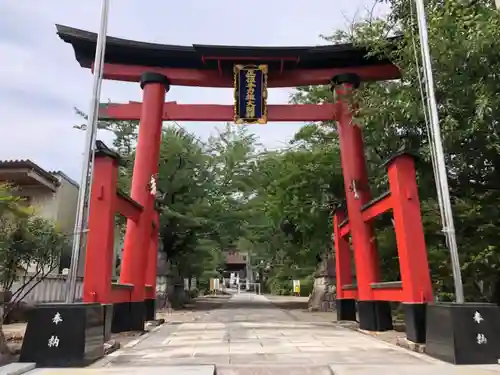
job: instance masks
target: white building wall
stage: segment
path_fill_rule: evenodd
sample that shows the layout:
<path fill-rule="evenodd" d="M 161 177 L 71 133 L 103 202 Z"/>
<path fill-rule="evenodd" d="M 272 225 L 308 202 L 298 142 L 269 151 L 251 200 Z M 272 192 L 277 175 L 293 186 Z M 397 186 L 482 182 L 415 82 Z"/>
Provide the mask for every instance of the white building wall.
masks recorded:
<path fill-rule="evenodd" d="M 56 193 L 47 188 L 35 187 L 21 187 L 20 190 L 20 195 L 27 198 L 29 203 L 35 210 L 35 214 L 43 218 L 51 221 L 56 222 L 57 218 L 57 204 Z"/>
<path fill-rule="evenodd" d="M 54 206 L 56 223 L 62 232 L 72 237 L 75 223 L 79 188 L 74 182 L 68 181 L 65 177 L 57 176 L 60 182 L 60 186 L 58 188 L 54 198 L 55 200 Z"/>
<path fill-rule="evenodd" d="M 69 243 L 72 244 L 74 227 L 76 215 L 76 211 L 78 192 L 78 187 L 73 181 L 69 181 L 65 176 L 60 175 L 56 175 L 60 182 L 60 184 L 55 192 L 45 187 L 20 187 L 20 194 L 27 198 L 30 205 L 35 209 L 35 214 L 45 219 L 52 221 L 58 228 L 63 233 L 68 236 Z M 83 265 L 85 260 L 84 256 L 80 260 L 80 265 L 78 276 L 83 276 Z M 28 267 L 28 272 L 36 272 L 35 266 Z M 50 273 L 58 274 L 58 267 Z"/>

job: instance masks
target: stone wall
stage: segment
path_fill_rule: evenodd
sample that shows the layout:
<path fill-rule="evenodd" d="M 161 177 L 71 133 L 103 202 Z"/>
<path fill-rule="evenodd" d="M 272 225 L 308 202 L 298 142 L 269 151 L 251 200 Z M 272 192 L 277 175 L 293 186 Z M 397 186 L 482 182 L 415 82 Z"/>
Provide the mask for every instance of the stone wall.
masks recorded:
<path fill-rule="evenodd" d="M 335 306 L 335 294 L 336 288 L 335 283 L 335 262 L 333 257 L 329 257 L 321 262 L 315 274 L 314 286 L 308 302 L 308 307 L 310 311 L 333 311 Z"/>

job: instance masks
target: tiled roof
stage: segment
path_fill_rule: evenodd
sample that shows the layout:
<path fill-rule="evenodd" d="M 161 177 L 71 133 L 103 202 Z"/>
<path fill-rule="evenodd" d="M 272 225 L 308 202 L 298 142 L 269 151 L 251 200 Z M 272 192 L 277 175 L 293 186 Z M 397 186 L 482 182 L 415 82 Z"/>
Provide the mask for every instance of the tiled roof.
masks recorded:
<path fill-rule="evenodd" d="M 245 264 L 246 262 L 243 258 L 244 255 L 238 252 L 231 251 L 226 253 L 226 264 Z"/>
<path fill-rule="evenodd" d="M 108 36 L 106 42 L 106 63 L 114 64 L 143 66 L 211 70 L 219 71 L 225 68 L 232 72 L 234 63 L 248 63 L 248 56 L 253 57 L 251 64 L 269 64 L 269 69 L 277 71 L 297 69 L 321 69 L 388 65 L 392 63 L 383 56 L 375 56 L 366 49 L 352 44 L 343 44 L 316 46 L 288 47 L 273 47 L 204 45 L 196 44 L 189 46 L 167 45 L 135 41 Z M 90 68 L 94 60 L 97 40 L 97 34 L 83 30 L 61 25 L 56 25 L 58 35 L 63 40 L 73 46 L 76 58 L 82 67 Z M 402 37 L 395 37 L 387 40 L 395 45 Z M 393 78 L 399 78 L 399 72 L 395 71 Z"/>
<path fill-rule="evenodd" d="M 74 180 L 64 173 L 64 172 L 58 170 L 56 171 L 50 171 L 51 174 L 57 176 L 59 176 L 63 178 L 71 184 L 78 188 L 79 188 L 79 184 Z"/>
<path fill-rule="evenodd" d="M 30 160 L 26 159 L 21 160 L 0 160 L 0 169 L 30 169 L 34 171 L 40 175 L 46 178 L 57 186 L 60 184 L 59 179 L 51 173 L 45 170 Z"/>

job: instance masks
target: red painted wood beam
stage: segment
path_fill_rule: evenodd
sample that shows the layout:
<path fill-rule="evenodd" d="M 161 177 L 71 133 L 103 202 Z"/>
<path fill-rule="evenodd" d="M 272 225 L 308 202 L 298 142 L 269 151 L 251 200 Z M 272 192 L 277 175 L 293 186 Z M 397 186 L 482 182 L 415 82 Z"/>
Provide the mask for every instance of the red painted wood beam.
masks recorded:
<path fill-rule="evenodd" d="M 168 102 L 164 104 L 163 116 L 163 120 L 168 121 L 195 121 L 199 122 L 206 121 L 212 122 L 219 121 L 225 121 L 232 122 L 234 119 L 234 109 L 233 105 L 215 105 L 193 104 L 178 104 L 175 102 Z M 268 105 L 268 122 L 279 121 L 284 122 L 327 121 L 335 119 L 335 104 L 323 104 L 319 105 L 313 104 L 293 105 Z M 134 102 L 126 104 L 105 104 L 101 105 L 99 116 L 101 119 L 128 120 L 140 120 L 142 103 Z"/>
<path fill-rule="evenodd" d="M 399 301 L 397 302 L 405 301 L 403 288 L 397 288 L 397 289 L 388 287 L 390 288 L 382 288 L 372 289 L 372 296 L 373 296 L 372 300 L 385 301 L 395 301 L 393 302 Z"/>
<path fill-rule="evenodd" d="M 393 203 L 390 194 L 362 211 L 362 216 L 364 221 L 367 222 L 384 213 L 392 209 L 393 207 Z"/>
<path fill-rule="evenodd" d="M 132 82 L 139 82 L 141 74 L 145 72 L 155 72 L 160 73 L 167 77 L 172 85 L 204 87 L 223 87 L 232 88 L 234 79 L 233 74 L 229 72 L 221 74 L 217 71 L 210 70 L 190 69 L 170 68 L 150 67 L 113 64 L 104 64 L 104 79 Z M 354 73 L 358 75 L 362 81 L 377 81 L 395 79 L 400 78 L 400 73 L 397 67 L 391 64 L 383 65 L 359 67 L 333 68 L 323 69 L 302 69 L 286 70 L 281 73 L 276 72 L 277 74 L 270 73 L 268 79 L 268 87 L 272 88 L 287 87 L 293 87 L 326 84 L 336 75 L 347 73 Z"/>
<path fill-rule="evenodd" d="M 153 285 L 147 284 L 145 286 L 145 298 L 148 299 L 155 299 L 156 297 L 156 291 Z"/>
<path fill-rule="evenodd" d="M 126 285 L 113 283 L 111 286 L 111 299 L 110 303 L 118 303 L 127 302 L 131 301 L 131 295 L 133 287 L 133 285 Z"/>
<path fill-rule="evenodd" d="M 340 233 L 340 237 L 342 238 L 348 235 L 349 235 L 350 229 L 349 224 L 347 223 L 342 226 L 341 226 L 339 231 Z"/>
<path fill-rule="evenodd" d="M 139 219 L 143 209 L 140 205 L 134 202 L 131 198 L 127 197 L 117 194 L 115 202 L 116 207 L 115 208 L 116 212 L 127 218 L 137 222 Z"/>
<path fill-rule="evenodd" d="M 229 61 L 234 61 L 235 59 L 234 57 L 228 56 L 202 56 L 203 61 L 204 60 L 212 60 Z M 268 61 L 293 61 L 298 62 L 300 58 L 296 57 L 266 57 L 265 59 Z M 243 61 L 261 61 L 263 57 L 249 56 L 245 56 L 243 57 L 238 57 L 238 60 Z"/>
<path fill-rule="evenodd" d="M 358 297 L 358 293 L 357 289 L 353 290 L 344 290 L 342 293 L 342 299 L 357 299 Z"/>

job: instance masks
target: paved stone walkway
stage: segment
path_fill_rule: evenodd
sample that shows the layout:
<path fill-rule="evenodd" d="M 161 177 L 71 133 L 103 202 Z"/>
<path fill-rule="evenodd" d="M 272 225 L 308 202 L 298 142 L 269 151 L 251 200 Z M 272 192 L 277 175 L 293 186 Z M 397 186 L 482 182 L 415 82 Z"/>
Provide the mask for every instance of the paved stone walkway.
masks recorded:
<path fill-rule="evenodd" d="M 250 294 L 236 294 L 221 308 L 210 312 L 197 322 L 186 323 L 176 326 L 166 325 L 133 347 L 120 352 L 107 366 L 145 366 L 175 364 L 214 364 L 218 365 L 275 364 L 320 365 L 337 364 L 386 364 L 388 359 L 395 364 L 427 364 L 425 360 L 396 347 L 392 347 L 371 337 L 325 322 L 297 322 L 286 312 L 277 308 L 263 296 Z"/>
<path fill-rule="evenodd" d="M 208 312 L 197 321 L 175 325 L 171 324 L 162 326 L 155 332 L 94 364 L 91 373 L 150 374 L 179 374 L 179 368 L 169 370 L 163 366 L 188 365 L 216 365 L 218 375 L 252 374 L 323 375 L 363 375 L 367 374 L 382 375 L 404 374 L 408 375 L 444 373 L 451 374 L 499 374 L 485 370 L 453 367 L 420 354 L 414 353 L 329 322 L 298 321 L 293 315 L 276 307 L 264 296 L 241 293 L 233 296 L 223 307 Z M 192 367 L 181 367 L 183 373 L 194 373 Z M 59 374 L 53 369 L 50 374 Z"/>

